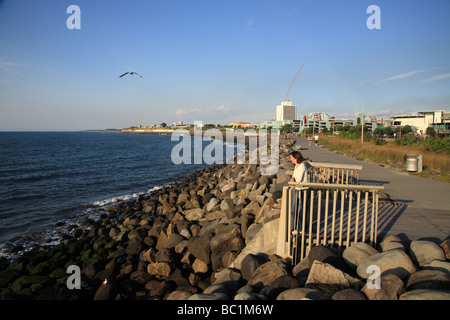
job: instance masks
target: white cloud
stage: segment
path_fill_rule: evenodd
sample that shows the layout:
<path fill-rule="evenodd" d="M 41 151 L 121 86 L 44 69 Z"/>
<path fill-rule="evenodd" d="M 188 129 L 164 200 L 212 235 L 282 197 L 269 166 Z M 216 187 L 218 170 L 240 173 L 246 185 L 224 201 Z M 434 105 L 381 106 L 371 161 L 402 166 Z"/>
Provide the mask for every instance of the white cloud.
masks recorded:
<path fill-rule="evenodd" d="M 19 64 L 14 62 L 6 61 L 2 59 L 0 59 L 0 69 L 11 73 L 18 73 L 17 68 L 20 67 L 25 67 L 29 65 L 27 65 Z"/>
<path fill-rule="evenodd" d="M 246 30 L 252 30 L 254 25 L 255 25 L 256 21 L 256 18 L 254 17 L 249 17 L 248 19 L 247 17 L 246 26 Z"/>
<path fill-rule="evenodd" d="M 418 70 L 405 73 L 397 75 L 387 78 L 381 81 L 389 81 L 401 79 L 407 78 L 419 73 L 421 73 L 427 71 L 426 69 L 422 70 Z"/>
<path fill-rule="evenodd" d="M 178 116 L 188 116 L 201 114 L 202 115 L 214 114 L 217 115 L 220 113 L 227 113 L 232 110 L 231 109 L 222 105 L 215 109 L 206 109 L 194 108 L 190 110 L 181 109 L 177 109 L 176 114 Z"/>
<path fill-rule="evenodd" d="M 177 116 L 181 115 L 185 115 L 201 113 L 202 111 L 200 109 L 196 108 L 195 109 L 187 110 L 181 109 L 177 109 L 176 114 Z"/>
<path fill-rule="evenodd" d="M 221 105 L 216 109 L 219 111 L 225 112 L 229 112 L 231 109 L 226 107 L 222 105 Z"/>
<path fill-rule="evenodd" d="M 367 115 L 371 116 L 375 116 L 378 118 L 386 118 L 392 116 L 394 116 L 400 114 L 408 113 L 410 111 L 403 110 L 399 110 L 391 108 L 391 109 L 376 110 L 374 111 L 367 112 Z"/>
<path fill-rule="evenodd" d="M 450 78 L 450 73 L 445 73 L 447 74 L 442 74 L 438 75 L 422 80 L 422 82 L 431 82 L 445 79 Z"/>

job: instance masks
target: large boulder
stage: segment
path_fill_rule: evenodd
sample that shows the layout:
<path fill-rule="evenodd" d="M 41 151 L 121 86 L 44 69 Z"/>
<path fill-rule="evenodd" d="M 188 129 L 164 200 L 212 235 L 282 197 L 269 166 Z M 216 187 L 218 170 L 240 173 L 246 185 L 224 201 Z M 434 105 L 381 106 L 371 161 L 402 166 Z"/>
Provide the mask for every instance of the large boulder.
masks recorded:
<path fill-rule="evenodd" d="M 165 262 L 158 262 L 154 263 L 150 263 L 147 267 L 147 272 L 151 275 L 158 277 L 156 278 L 162 279 L 167 278 L 170 274 L 172 270 L 172 268 L 170 264 Z"/>
<path fill-rule="evenodd" d="M 344 250 L 342 257 L 349 266 L 355 271 L 359 265 L 365 260 L 371 256 L 379 253 L 378 251 L 366 243 L 359 242 L 353 244 L 349 247 Z"/>
<path fill-rule="evenodd" d="M 276 299 L 279 294 L 284 291 L 289 289 L 296 288 L 300 286 L 300 282 L 296 278 L 289 274 L 286 274 L 276 279 L 272 282 L 270 284 L 267 288 L 265 292 L 269 299 Z"/>
<path fill-rule="evenodd" d="M 414 290 L 408 291 L 402 294 L 399 298 L 399 300 L 450 300 L 450 291 L 443 291 L 424 289 L 416 289 L 418 290 Z"/>
<path fill-rule="evenodd" d="M 358 300 L 367 300 L 367 298 L 362 292 L 349 288 L 337 292 L 333 295 L 331 299 L 334 300 L 351 300 L 349 301 Z"/>
<path fill-rule="evenodd" d="M 363 261 L 357 268 L 357 273 L 361 278 L 366 279 L 374 275 L 374 266 L 379 268 L 380 275 L 393 274 L 397 276 L 403 280 L 416 271 L 416 268 L 410 258 L 405 252 L 401 250 L 396 249 L 379 253 L 372 256 Z"/>
<path fill-rule="evenodd" d="M 361 286 L 361 281 L 357 278 L 353 277 L 339 269 L 327 263 L 325 263 L 315 260 L 312 266 L 307 279 L 306 284 L 307 287 L 313 287 L 317 286 L 322 287 L 343 287 L 357 289 Z"/>
<path fill-rule="evenodd" d="M 367 296 L 369 300 L 397 300 L 399 295 L 402 293 L 404 285 L 403 281 L 400 278 L 393 274 L 387 274 L 387 275 L 380 277 L 378 283 L 371 281 L 369 286 L 367 282 L 361 291 Z"/>
<path fill-rule="evenodd" d="M 294 289 L 289 289 L 282 292 L 277 296 L 277 300 L 310 300 L 308 299 L 315 300 L 323 300 L 327 298 L 327 293 L 322 290 L 310 288 L 292 288 Z"/>
<path fill-rule="evenodd" d="M 203 209 L 199 208 L 194 208 L 196 209 L 192 209 L 185 211 L 185 218 L 189 221 L 195 221 L 199 220 L 204 216 L 205 212 Z"/>
<path fill-rule="evenodd" d="M 438 260 L 434 260 L 430 262 L 423 265 L 423 270 L 439 270 L 445 272 L 450 276 L 450 262 Z"/>
<path fill-rule="evenodd" d="M 413 261 L 417 265 L 421 267 L 426 264 L 434 260 L 441 260 L 445 261 L 446 259 L 445 254 L 443 250 L 440 246 L 433 242 L 429 241 L 422 241 L 412 241 L 410 245 L 410 255 Z"/>
<path fill-rule="evenodd" d="M 399 249 L 398 250 L 406 251 L 405 246 L 402 240 L 396 235 L 388 235 L 381 241 L 380 246 L 382 252 L 386 251 Z"/>
<path fill-rule="evenodd" d="M 241 269 L 242 278 L 247 281 L 249 280 L 258 267 L 267 262 L 268 260 L 266 256 L 261 254 L 256 255 L 252 254 L 249 254 L 242 260 Z"/>
<path fill-rule="evenodd" d="M 450 276 L 445 272 L 437 270 L 421 270 L 412 274 L 409 278 L 406 285 L 406 291 L 413 290 L 422 289 L 445 290 L 450 290 Z"/>
<path fill-rule="evenodd" d="M 289 265 L 284 260 L 279 259 L 267 262 L 259 266 L 255 271 L 249 280 L 247 284 L 257 286 L 262 288 L 262 287 L 270 285 L 274 280 L 289 273 Z"/>
<path fill-rule="evenodd" d="M 309 266 L 310 270 L 313 264 L 317 259 L 317 261 L 329 264 L 340 270 L 345 272 L 349 272 L 350 270 L 344 259 L 332 250 L 331 249 L 321 245 L 317 246 L 313 246 L 308 255 Z"/>
<path fill-rule="evenodd" d="M 211 252 L 210 245 L 210 238 L 209 234 L 205 234 L 201 236 L 200 237 L 196 236 L 191 237 L 188 241 L 187 247 L 189 252 L 195 257 L 199 259 L 208 264 L 209 264 L 211 260 L 210 259 Z"/>
<path fill-rule="evenodd" d="M 194 294 L 189 297 L 188 300 L 200 300 L 204 301 L 211 300 L 230 300 L 230 297 L 227 295 L 223 293 L 215 292 L 217 293 L 212 293 L 206 294 L 204 293 Z"/>
<path fill-rule="evenodd" d="M 244 240 L 242 237 L 240 226 L 236 224 L 231 224 L 227 225 L 224 225 L 218 228 L 216 235 L 212 238 L 210 242 L 211 252 L 217 254 L 224 253 L 228 251 L 236 252 L 240 252 L 244 248 L 245 244 Z"/>

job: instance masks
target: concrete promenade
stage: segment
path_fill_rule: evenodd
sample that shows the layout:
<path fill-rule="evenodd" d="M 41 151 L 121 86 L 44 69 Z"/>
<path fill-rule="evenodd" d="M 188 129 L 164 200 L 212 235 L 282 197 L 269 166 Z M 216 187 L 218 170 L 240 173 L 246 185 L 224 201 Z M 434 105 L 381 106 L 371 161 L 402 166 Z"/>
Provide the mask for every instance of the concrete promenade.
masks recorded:
<path fill-rule="evenodd" d="M 295 144 L 302 146 L 301 153 L 313 162 L 325 162 L 362 165 L 362 170 L 359 177 L 361 184 L 383 186 L 385 194 L 398 205 L 381 205 L 379 210 L 378 235 L 395 234 L 406 240 L 412 240 L 425 239 L 439 242 L 450 236 L 450 184 L 411 175 L 405 172 L 401 172 L 342 156 L 314 144 L 309 146 L 306 137 L 298 137 Z"/>

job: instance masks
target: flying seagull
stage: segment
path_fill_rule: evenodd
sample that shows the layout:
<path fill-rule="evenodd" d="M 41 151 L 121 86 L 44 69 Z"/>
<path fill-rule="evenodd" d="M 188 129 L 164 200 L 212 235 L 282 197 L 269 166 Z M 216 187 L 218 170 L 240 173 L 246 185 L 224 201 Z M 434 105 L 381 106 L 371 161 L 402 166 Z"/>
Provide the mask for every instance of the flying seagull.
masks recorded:
<path fill-rule="evenodd" d="M 132 75 L 136 74 L 135 75 L 141 76 L 139 77 L 144 78 L 142 76 L 135 72 L 127 72 L 118 77 L 120 78 L 128 74 Z"/>

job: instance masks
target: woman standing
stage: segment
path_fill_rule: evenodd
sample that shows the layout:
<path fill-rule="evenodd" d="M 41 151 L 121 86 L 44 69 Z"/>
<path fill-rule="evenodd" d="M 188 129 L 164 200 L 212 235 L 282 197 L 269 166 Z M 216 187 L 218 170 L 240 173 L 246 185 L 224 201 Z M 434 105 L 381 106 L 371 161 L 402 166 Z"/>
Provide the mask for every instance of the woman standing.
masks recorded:
<path fill-rule="evenodd" d="M 295 167 L 293 175 L 290 180 L 290 182 L 307 182 L 309 181 L 308 172 L 309 167 L 311 166 L 302 155 L 299 151 L 293 151 L 291 154 L 291 162 L 295 164 Z"/>

